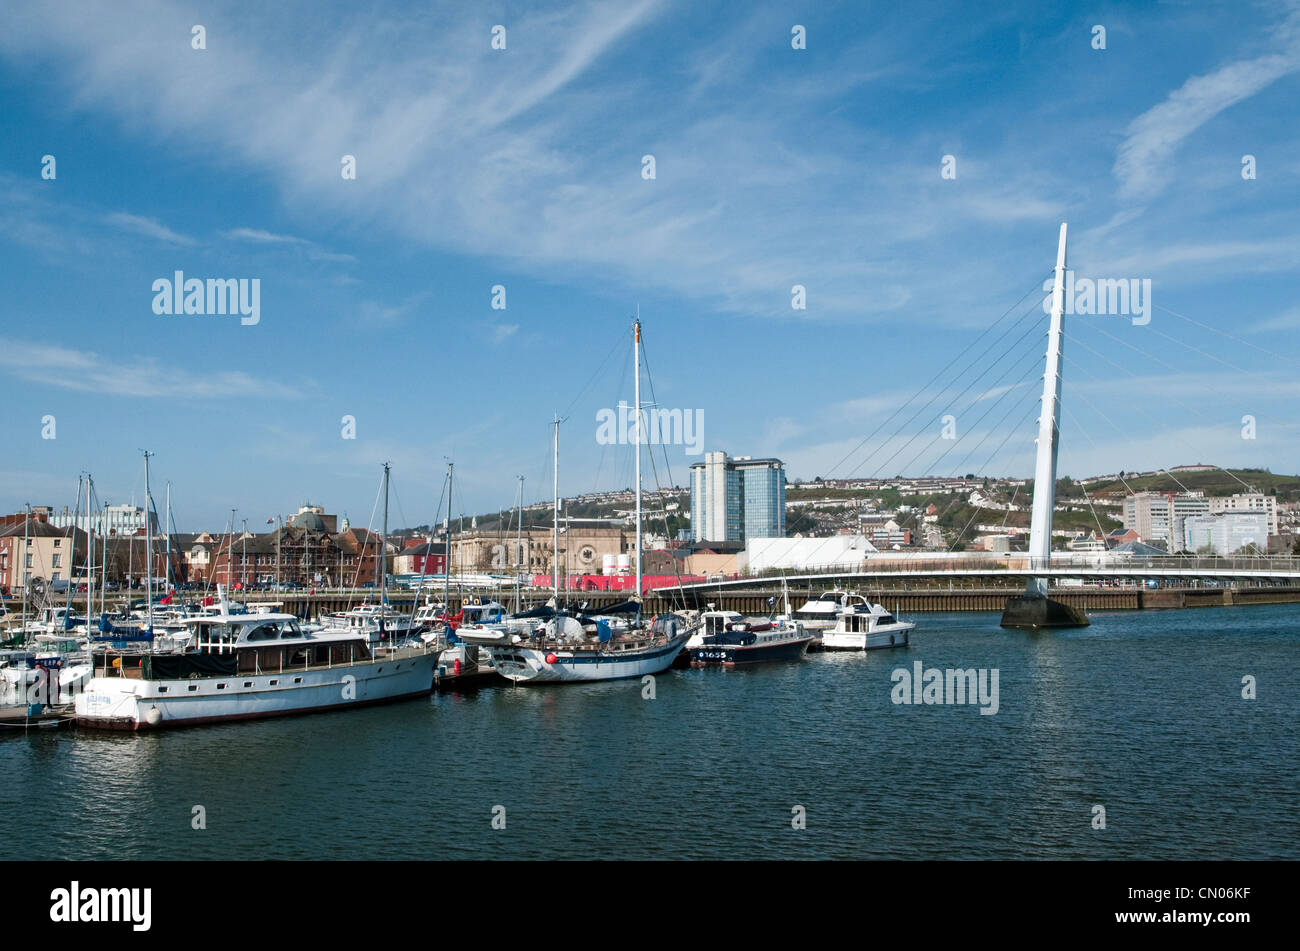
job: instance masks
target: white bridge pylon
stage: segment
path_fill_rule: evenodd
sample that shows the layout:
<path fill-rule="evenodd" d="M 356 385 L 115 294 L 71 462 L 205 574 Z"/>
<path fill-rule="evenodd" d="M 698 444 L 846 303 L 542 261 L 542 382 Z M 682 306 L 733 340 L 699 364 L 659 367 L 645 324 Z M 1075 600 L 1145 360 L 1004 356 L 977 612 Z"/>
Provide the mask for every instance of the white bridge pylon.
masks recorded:
<path fill-rule="evenodd" d="M 1045 369 L 1038 430 L 1029 549 L 1030 565 L 1048 568 L 1051 563 L 1051 544 L 1059 438 L 1059 421 L 1062 381 L 1061 368 L 1064 303 L 1064 280 L 1066 261 L 1067 223 L 1062 221 L 1059 233 L 1058 251 L 1054 276 Z M 1046 597 L 1048 586 L 1046 577 L 1031 577 L 1026 584 L 1026 594 L 1031 597 Z"/>

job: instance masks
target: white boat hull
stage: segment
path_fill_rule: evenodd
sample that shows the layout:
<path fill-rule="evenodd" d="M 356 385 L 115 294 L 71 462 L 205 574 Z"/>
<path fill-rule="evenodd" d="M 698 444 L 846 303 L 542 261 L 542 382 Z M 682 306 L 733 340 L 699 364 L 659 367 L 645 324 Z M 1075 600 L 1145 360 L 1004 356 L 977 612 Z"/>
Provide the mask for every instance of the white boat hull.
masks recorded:
<path fill-rule="evenodd" d="M 220 677 L 167 680 L 144 680 L 120 677 L 93 677 L 76 699 L 75 708 L 78 724 L 96 728 L 138 730 L 305 713 L 387 702 L 431 693 L 438 652 L 431 651 L 371 662 L 261 674 L 236 674 Z"/>
<path fill-rule="evenodd" d="M 900 622 L 869 632 L 838 632 L 831 630 L 821 631 L 822 649 L 827 650 L 849 650 L 858 651 L 906 646 L 909 642 L 909 635 L 916 625 L 909 622 Z"/>
<path fill-rule="evenodd" d="M 617 650 L 566 650 L 561 648 L 535 649 L 520 645 L 492 648 L 493 664 L 501 675 L 517 683 L 591 682 L 639 677 L 661 673 L 670 667 L 693 632 L 687 631 L 679 634 L 665 644 L 642 650 L 622 652 Z"/>

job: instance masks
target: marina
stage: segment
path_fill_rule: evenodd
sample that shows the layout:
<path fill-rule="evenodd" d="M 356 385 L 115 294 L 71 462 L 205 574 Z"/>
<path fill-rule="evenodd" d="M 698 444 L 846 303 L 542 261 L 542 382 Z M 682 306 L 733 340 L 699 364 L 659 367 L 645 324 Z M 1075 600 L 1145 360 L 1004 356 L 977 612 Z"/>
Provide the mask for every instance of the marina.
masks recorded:
<path fill-rule="evenodd" d="M 552 872 L 532 919 L 579 907 L 578 928 L 622 935 L 661 878 L 675 915 L 743 942 L 721 862 L 795 863 L 799 895 L 825 910 L 866 870 L 872 935 L 918 942 L 972 925 L 1024 938 L 1097 930 L 1250 941 L 1249 926 L 1287 925 L 1278 873 L 1300 859 L 1300 441 L 1293 410 L 1300 356 L 1300 185 L 1290 139 L 1300 82 L 1300 0 L 1104 5 L 817 4 L 539 1 L 499 6 L 317 0 L 264 3 L 0 4 L 0 262 L 0 836 L 15 934 L 43 944 L 185 941 L 218 916 L 257 939 L 374 943 L 372 904 L 431 896 L 434 940 L 482 925 L 478 902 Z M 597 892 L 620 864 L 669 864 Z"/>
<path fill-rule="evenodd" d="M 658 677 L 653 701 L 638 680 L 543 688 L 448 689 L 418 700 L 352 711 L 139 733 L 58 729 L 0 736 L 0 833 L 37 823 L 48 855 L 57 859 L 246 859 L 254 829 L 274 828 L 275 835 L 258 837 L 257 856 L 268 859 L 582 858 L 734 858 L 1043 859 L 1300 859 L 1300 821 L 1292 808 L 1291 764 L 1300 761 L 1300 739 L 1291 724 L 1300 689 L 1294 670 L 1292 608 L 1284 606 L 1093 615 L 1091 627 L 1044 636 L 999 629 L 997 612 L 929 615 L 912 647 L 894 651 L 810 654 L 803 661 L 722 669 L 672 670 Z M 944 668 L 995 665 L 1001 670 L 999 713 L 987 718 L 968 706 L 902 707 L 890 703 L 891 672 L 919 661 Z M 345 818 L 377 808 L 394 834 L 376 846 L 372 828 Z M 456 802 L 455 835 L 428 817 L 428 802 Z M 1104 801 L 1112 821 L 1104 836 L 1089 827 L 1090 808 Z M 1254 702 L 1242 702 L 1239 671 L 1268 686 Z M 211 817 L 206 832 L 190 831 L 191 805 L 202 802 Z M 794 804 L 808 810 L 806 834 L 789 828 Z M 555 822 L 577 798 L 584 804 L 580 821 Z M 492 809 L 499 804 L 509 812 L 506 830 L 492 829 Z M 1203 790 L 1215 788 L 1215 820 L 1207 825 Z M 249 789 L 276 788 L 250 811 Z"/>

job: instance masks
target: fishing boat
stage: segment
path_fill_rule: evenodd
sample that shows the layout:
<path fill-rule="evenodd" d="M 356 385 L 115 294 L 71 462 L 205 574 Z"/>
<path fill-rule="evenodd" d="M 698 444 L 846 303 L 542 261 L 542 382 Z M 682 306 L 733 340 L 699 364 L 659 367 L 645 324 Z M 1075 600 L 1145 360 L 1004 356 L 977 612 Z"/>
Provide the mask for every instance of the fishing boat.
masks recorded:
<path fill-rule="evenodd" d="M 372 649 L 368 635 L 344 630 L 303 632 L 295 616 L 281 613 L 247 614 L 224 613 L 187 620 L 194 629 L 194 648 L 178 654 L 147 654 L 139 666 L 100 667 L 74 702 L 79 726 L 104 729 L 141 730 L 326 711 L 413 698 L 431 693 L 439 652 L 426 646 Z"/>
<path fill-rule="evenodd" d="M 690 667 L 733 666 L 754 663 L 795 660 L 802 658 L 815 638 L 797 621 L 780 618 L 754 622 L 747 619 L 737 612 L 713 610 L 712 606 L 701 615 L 702 628 L 687 643 Z"/>
<path fill-rule="evenodd" d="M 869 603 L 865 610 L 841 610 L 834 627 L 821 631 L 821 641 L 824 650 L 852 650 L 857 651 L 907 646 L 909 642 L 910 632 L 916 627 L 914 623 L 899 620 L 879 603 Z"/>

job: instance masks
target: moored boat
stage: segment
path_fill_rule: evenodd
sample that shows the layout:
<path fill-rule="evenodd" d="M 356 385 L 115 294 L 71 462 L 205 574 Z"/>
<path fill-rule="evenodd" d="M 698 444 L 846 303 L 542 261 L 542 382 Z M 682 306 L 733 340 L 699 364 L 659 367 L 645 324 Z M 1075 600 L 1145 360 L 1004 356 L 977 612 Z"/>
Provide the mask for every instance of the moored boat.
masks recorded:
<path fill-rule="evenodd" d="M 781 618 L 758 622 L 750 622 L 737 612 L 708 610 L 701 615 L 702 629 L 686 644 L 690 667 L 724 666 L 729 667 L 753 663 L 795 660 L 802 658 L 814 639 L 799 622 Z"/>
<path fill-rule="evenodd" d="M 826 650 L 867 650 L 906 646 L 910 639 L 910 632 L 916 627 L 914 623 L 899 620 L 879 603 L 869 603 L 866 610 L 841 610 L 834 627 L 821 631 L 822 647 Z"/>
<path fill-rule="evenodd" d="M 347 631 L 303 632 L 292 614 L 221 615 L 191 619 L 195 647 L 180 654 L 146 654 L 138 667 L 100 668 L 74 700 L 78 725 L 95 728 L 141 730 L 322 711 L 394 701 L 431 693 L 439 651 L 421 647 L 372 649 L 368 635 Z"/>
<path fill-rule="evenodd" d="M 658 674 L 669 668 L 697 628 L 685 618 L 674 614 L 658 615 L 647 628 L 635 629 L 625 634 L 614 634 L 603 619 L 592 625 L 585 625 L 578 617 L 558 613 L 544 627 L 538 636 L 506 645 L 492 647 L 493 663 L 501 675 L 517 683 L 575 682 L 621 679 Z"/>

